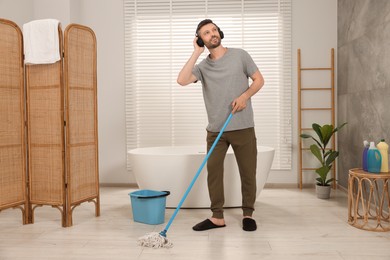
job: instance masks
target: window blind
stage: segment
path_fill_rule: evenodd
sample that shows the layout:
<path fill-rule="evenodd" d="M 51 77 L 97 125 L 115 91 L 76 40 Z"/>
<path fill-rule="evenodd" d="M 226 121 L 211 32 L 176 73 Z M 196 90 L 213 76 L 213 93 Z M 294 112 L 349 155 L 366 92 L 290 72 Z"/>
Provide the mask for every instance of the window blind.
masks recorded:
<path fill-rule="evenodd" d="M 126 121 L 127 149 L 155 146 L 205 145 L 207 117 L 202 95 L 201 82 L 184 87 L 179 86 L 176 82 L 177 75 L 192 53 L 196 27 L 201 20 L 209 18 L 219 26 L 226 36 L 222 41 L 223 46 L 243 48 L 251 55 L 265 79 L 265 85 L 252 99 L 255 117 L 255 127 L 259 145 L 275 147 L 275 155 L 272 169 L 291 169 L 291 55 L 291 0 L 226 0 L 222 1 L 216 0 L 193 1 L 189 0 L 124 0 L 125 46 Z M 207 48 L 198 61 L 199 62 L 208 55 Z M 128 170 L 132 169 L 128 162 Z"/>

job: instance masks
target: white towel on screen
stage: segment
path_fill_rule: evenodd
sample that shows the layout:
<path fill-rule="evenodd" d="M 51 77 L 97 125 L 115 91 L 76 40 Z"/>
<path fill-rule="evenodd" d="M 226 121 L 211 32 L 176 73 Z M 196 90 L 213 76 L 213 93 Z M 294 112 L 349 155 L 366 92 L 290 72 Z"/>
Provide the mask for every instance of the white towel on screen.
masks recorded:
<path fill-rule="evenodd" d="M 60 59 L 59 46 L 59 36 L 58 29 L 59 21 L 54 19 L 45 19 L 41 20 L 35 20 L 30 22 L 23 25 L 23 37 L 24 45 L 25 63 L 36 64 L 47 64 L 54 63 Z"/>

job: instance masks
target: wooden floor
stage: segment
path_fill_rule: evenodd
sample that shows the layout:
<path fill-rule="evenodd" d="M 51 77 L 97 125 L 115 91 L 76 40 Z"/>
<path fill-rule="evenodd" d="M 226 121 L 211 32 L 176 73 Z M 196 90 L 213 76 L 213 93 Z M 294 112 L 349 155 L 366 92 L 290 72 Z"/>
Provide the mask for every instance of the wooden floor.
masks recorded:
<path fill-rule="evenodd" d="M 61 228 L 59 210 L 48 207 L 36 208 L 35 224 L 21 225 L 21 212 L 17 209 L 11 209 L 0 212 L 0 260 L 35 259 L 107 259 L 111 260 L 122 259 L 232 259 L 236 260 L 243 259 L 300 259 L 365 260 L 390 259 L 390 232 L 369 232 L 352 227 L 347 222 L 347 199 L 344 191 L 332 191 L 331 200 L 322 200 L 315 198 L 314 189 L 305 189 L 301 191 L 297 189 L 269 188 L 263 190 L 256 204 L 255 218 L 258 224 L 258 230 L 254 232 L 241 231 L 241 209 L 226 209 L 225 216 L 227 227 L 203 232 L 192 231 L 192 225 L 210 216 L 209 209 L 181 209 L 167 233 L 169 239 L 175 244 L 172 249 L 160 249 L 142 248 L 137 245 L 137 238 L 153 231 L 160 232 L 166 224 L 155 226 L 133 222 L 130 201 L 128 193 L 135 189 L 120 187 L 102 187 L 101 192 L 101 217 L 94 217 L 94 205 L 87 203 L 76 208 L 73 215 L 73 227 Z M 166 222 L 173 213 L 173 209 L 166 209 Z"/>

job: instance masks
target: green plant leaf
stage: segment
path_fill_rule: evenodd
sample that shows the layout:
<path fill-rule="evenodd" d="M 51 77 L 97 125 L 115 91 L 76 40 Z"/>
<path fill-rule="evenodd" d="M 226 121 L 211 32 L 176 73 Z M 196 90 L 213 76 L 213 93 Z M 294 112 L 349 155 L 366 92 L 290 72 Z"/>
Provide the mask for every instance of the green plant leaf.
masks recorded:
<path fill-rule="evenodd" d="M 322 142 L 323 142 L 323 146 L 325 149 L 329 141 L 333 134 L 333 126 L 328 124 L 321 127 L 321 133 L 323 137 Z"/>
<path fill-rule="evenodd" d="M 329 155 L 326 160 L 325 164 L 330 167 L 331 167 L 331 165 L 337 157 L 338 157 L 339 153 L 338 151 L 331 151 Z"/>
<path fill-rule="evenodd" d="M 313 138 L 311 135 L 307 134 L 301 134 L 300 137 L 303 138 Z"/>
<path fill-rule="evenodd" d="M 321 178 L 319 177 L 315 179 L 317 180 L 317 185 L 324 186 L 325 186 L 325 184 Z"/>
<path fill-rule="evenodd" d="M 325 183 L 325 185 L 331 185 L 329 184 L 335 180 L 334 178 L 333 178 L 328 179 Z"/>
<path fill-rule="evenodd" d="M 329 155 L 332 151 L 333 150 L 329 150 L 325 152 L 324 157 L 325 159 L 328 155 L 329 157 Z"/>
<path fill-rule="evenodd" d="M 323 137 L 321 131 L 321 126 L 319 124 L 315 123 L 313 123 L 312 126 L 313 130 L 315 131 L 318 136 L 321 143 L 322 143 Z M 320 147 L 322 147 L 321 144 Z"/>
<path fill-rule="evenodd" d="M 313 155 L 319 160 L 321 164 L 323 164 L 322 155 L 322 154 L 318 146 L 314 144 L 313 143 L 310 147 L 310 149 Z"/>
<path fill-rule="evenodd" d="M 330 169 L 328 166 L 325 165 L 317 169 L 316 170 L 316 171 L 320 177 L 323 183 L 325 183 L 327 178 L 327 174 L 329 173 Z"/>

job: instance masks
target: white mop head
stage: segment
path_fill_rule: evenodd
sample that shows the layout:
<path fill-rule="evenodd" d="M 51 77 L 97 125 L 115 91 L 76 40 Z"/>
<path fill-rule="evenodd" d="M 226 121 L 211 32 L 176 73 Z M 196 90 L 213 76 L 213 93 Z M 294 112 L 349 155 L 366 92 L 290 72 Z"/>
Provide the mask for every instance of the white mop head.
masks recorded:
<path fill-rule="evenodd" d="M 170 241 L 165 237 L 156 232 L 151 232 L 153 233 L 149 233 L 143 236 L 138 239 L 138 245 L 145 247 L 156 248 L 169 248 L 173 247 L 173 243 Z"/>

